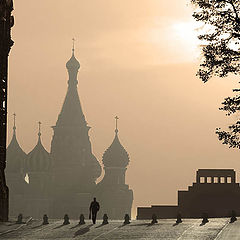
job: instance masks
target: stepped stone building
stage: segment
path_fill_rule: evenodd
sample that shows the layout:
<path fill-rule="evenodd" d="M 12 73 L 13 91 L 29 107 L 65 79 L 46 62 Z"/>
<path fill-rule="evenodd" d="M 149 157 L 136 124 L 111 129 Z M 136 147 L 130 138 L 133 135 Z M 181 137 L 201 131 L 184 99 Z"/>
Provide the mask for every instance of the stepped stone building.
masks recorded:
<path fill-rule="evenodd" d="M 16 215 L 21 212 L 38 218 L 45 214 L 52 218 L 62 218 L 66 213 L 72 218 L 78 218 L 82 212 L 87 218 L 89 211 L 89 205 L 93 197 L 97 197 L 101 207 L 100 218 L 102 213 L 106 213 L 112 218 L 123 218 L 124 214 L 130 214 L 132 205 L 133 193 L 125 183 L 125 174 L 129 159 L 127 152 L 119 142 L 117 128 L 115 138 L 112 144 L 104 153 L 103 160 L 105 175 L 102 181 L 97 186 L 96 181 L 101 175 L 102 171 L 101 165 L 93 154 L 89 134 L 90 127 L 87 125 L 80 101 L 77 88 L 78 82 L 77 77 L 80 65 L 74 54 L 74 48 L 73 48 L 71 57 L 66 66 L 69 76 L 67 93 L 61 110 L 56 123 L 53 127 L 53 134 L 50 153 L 49 154 L 43 146 L 41 140 L 40 123 L 39 125 L 38 142 L 32 151 L 26 155 L 20 147 L 16 139 L 16 128 L 14 124 L 14 131 L 13 138 L 8 148 L 7 161 L 7 181 L 10 187 L 11 208 L 11 214 Z M 28 185 L 24 180 L 26 173 L 30 179 Z M 20 202 L 14 200 L 19 193 Z"/>
<path fill-rule="evenodd" d="M 209 217 L 229 217 L 233 209 L 236 212 L 237 216 L 240 216 L 240 188 L 239 183 L 236 183 L 236 178 L 234 169 L 198 169 L 196 176 L 196 183 L 189 187 L 187 191 L 178 191 L 178 205 L 169 206 L 159 205 L 148 207 L 138 207 L 137 212 L 137 219 L 151 219 L 153 214 L 156 214 L 158 218 L 176 218 L 177 214 L 181 213 L 182 217 L 189 218 L 200 218 L 203 213 L 207 213 Z"/>

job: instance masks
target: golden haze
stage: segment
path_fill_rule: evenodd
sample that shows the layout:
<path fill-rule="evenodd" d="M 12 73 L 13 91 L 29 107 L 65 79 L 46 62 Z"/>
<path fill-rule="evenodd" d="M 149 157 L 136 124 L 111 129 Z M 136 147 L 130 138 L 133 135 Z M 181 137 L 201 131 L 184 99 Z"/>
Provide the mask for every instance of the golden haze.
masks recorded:
<path fill-rule="evenodd" d="M 239 172 L 239 150 L 230 150 L 219 142 L 214 132 L 216 127 L 227 125 L 228 120 L 218 109 L 223 98 L 233 94 L 231 90 L 237 83 L 237 79 L 214 79 L 205 85 L 195 77 L 200 58 L 191 15 L 193 9 L 188 0 L 173 0 L 169 1 L 155 0 L 93 0 L 89 1 L 83 0 L 16 0 L 14 13 L 16 22 L 13 31 L 14 46 L 11 52 L 10 63 L 9 98 L 9 136 L 8 143 L 11 139 L 13 122 L 12 113 L 17 112 L 17 137 L 24 150 L 28 152 L 35 146 L 37 139 L 37 121 L 42 121 L 42 139 L 45 147 L 49 150 L 52 133 L 51 126 L 55 125 L 67 88 L 67 73 L 65 64 L 71 55 L 71 38 L 76 37 L 76 56 L 82 65 L 79 74 L 79 93 L 87 121 L 91 127 L 90 135 L 94 153 L 100 162 L 103 153 L 112 141 L 114 134 L 114 115 L 120 116 L 119 133 L 121 141 L 130 155 L 130 163 L 127 173 L 127 182 L 134 191 L 134 213 L 136 206 L 147 206 L 151 204 L 176 204 L 177 189 L 185 189 L 194 181 L 195 171 L 199 168 L 234 168 Z"/>

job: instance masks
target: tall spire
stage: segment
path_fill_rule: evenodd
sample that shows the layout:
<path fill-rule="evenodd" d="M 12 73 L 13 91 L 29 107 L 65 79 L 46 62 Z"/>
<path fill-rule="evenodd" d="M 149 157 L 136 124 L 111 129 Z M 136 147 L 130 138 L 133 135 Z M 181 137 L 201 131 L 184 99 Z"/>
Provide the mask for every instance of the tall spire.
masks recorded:
<path fill-rule="evenodd" d="M 72 42 L 73 40 L 72 51 L 72 55 L 70 59 L 66 64 L 66 67 L 68 71 L 69 77 L 68 84 L 69 88 L 76 88 L 78 83 L 77 78 L 78 71 L 80 67 L 80 64 L 78 60 L 76 59 L 74 54 L 75 50 L 75 40 L 73 37 Z"/>
<path fill-rule="evenodd" d="M 63 104 L 62 109 L 57 122 L 56 125 L 58 126 L 62 125 L 67 126 L 65 125 L 72 126 L 85 126 L 87 125 L 85 119 L 82 109 L 77 89 L 78 82 L 77 77 L 78 71 L 80 67 L 80 64 L 74 55 L 75 47 L 75 40 L 73 37 L 72 42 L 72 55 L 69 61 L 67 62 L 66 67 L 68 71 L 69 76 L 67 93 Z"/>
<path fill-rule="evenodd" d="M 87 210 L 85 202 L 86 202 L 85 197 L 79 201 L 75 201 L 75 199 L 79 199 L 80 193 L 91 193 L 85 196 L 91 196 L 91 194 L 96 185 L 95 181 L 101 174 L 101 167 L 95 156 L 93 154 L 91 144 L 89 137 L 89 131 L 90 127 L 88 126 L 84 116 L 80 101 L 77 87 L 78 85 L 77 76 L 80 66 L 74 54 L 77 55 L 75 51 L 75 40 L 73 40 L 71 59 L 67 62 L 66 66 L 69 74 L 68 87 L 65 99 L 62 108 L 55 126 L 53 127 L 54 133 L 51 144 L 51 156 L 53 160 L 53 196 L 55 204 L 53 211 L 53 216 L 58 217 L 62 215 L 65 208 L 69 209 L 69 205 L 71 207 L 69 211 L 76 212 L 73 210 L 79 207 Z M 61 200 L 66 194 L 67 191 L 69 198 L 63 203 Z"/>

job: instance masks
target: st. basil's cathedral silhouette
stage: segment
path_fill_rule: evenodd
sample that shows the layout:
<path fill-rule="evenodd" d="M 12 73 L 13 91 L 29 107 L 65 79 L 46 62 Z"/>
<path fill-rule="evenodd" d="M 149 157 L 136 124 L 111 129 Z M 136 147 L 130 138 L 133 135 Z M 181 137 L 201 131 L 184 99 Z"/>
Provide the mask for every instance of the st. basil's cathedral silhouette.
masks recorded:
<path fill-rule="evenodd" d="M 7 160 L 6 177 L 10 192 L 10 215 L 15 216 L 20 213 L 38 218 L 42 217 L 46 213 L 52 218 L 62 218 L 66 213 L 73 218 L 78 218 L 80 214 L 88 215 L 90 202 L 93 197 L 97 198 L 101 205 L 99 217 L 106 212 L 111 219 L 122 219 L 126 213 L 131 216 L 131 211 L 133 199 L 133 193 L 125 182 L 125 174 L 129 161 L 129 156 L 119 140 L 117 123 L 118 119 L 116 116 L 116 123 L 115 136 L 113 141 L 109 148 L 104 152 L 102 159 L 105 173 L 102 181 L 96 184 L 96 180 L 101 176 L 102 172 L 101 166 L 96 158 L 93 154 L 91 144 L 89 137 L 89 127 L 85 119 L 79 97 L 77 88 L 78 82 L 77 77 L 80 64 L 75 57 L 73 46 L 72 55 L 66 66 L 69 76 L 67 93 L 60 113 L 56 123 L 53 127 L 53 134 L 50 153 L 48 153 L 42 144 L 41 139 L 41 123 L 39 122 L 38 140 L 34 149 L 27 154 L 22 150 L 17 140 L 15 119 L 16 115 L 14 113 L 14 119 L 13 136 L 7 150 Z M 24 179 L 28 175 L 28 184 Z"/>

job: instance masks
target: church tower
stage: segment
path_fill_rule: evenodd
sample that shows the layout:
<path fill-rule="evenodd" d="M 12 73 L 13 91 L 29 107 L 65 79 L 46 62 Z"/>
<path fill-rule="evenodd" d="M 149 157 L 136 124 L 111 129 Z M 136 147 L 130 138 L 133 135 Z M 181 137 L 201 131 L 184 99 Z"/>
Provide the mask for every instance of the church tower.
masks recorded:
<path fill-rule="evenodd" d="M 43 214 L 48 213 L 50 209 L 50 203 L 51 201 L 49 196 L 50 190 L 49 186 L 51 181 L 51 161 L 50 154 L 46 150 L 42 144 L 41 139 L 41 132 L 40 128 L 41 124 L 39 121 L 38 143 L 37 144 L 32 151 L 28 153 L 25 163 L 25 170 L 28 175 L 29 180 L 28 189 L 25 195 L 26 203 L 26 212 L 24 212 L 25 215 L 29 215 L 38 218 L 43 216 Z"/>
<path fill-rule="evenodd" d="M 97 186 L 96 196 L 101 205 L 99 217 L 105 213 L 108 213 L 109 218 L 114 219 L 122 219 L 127 214 L 131 215 L 131 211 L 133 199 L 133 192 L 125 182 L 125 175 L 129 161 L 129 156 L 127 152 L 120 142 L 118 135 L 118 129 L 117 125 L 118 117 L 116 117 L 116 122 L 115 137 L 112 143 L 108 149 L 104 153 L 102 158 L 104 166 L 105 174 L 102 180 Z"/>
<path fill-rule="evenodd" d="M 53 160 L 53 195 L 54 200 L 53 205 L 53 217 L 61 217 L 67 212 L 71 217 L 78 217 L 80 212 L 87 214 L 88 212 L 89 203 L 92 197 L 92 193 L 95 189 L 96 185 L 95 181 L 101 174 L 101 168 L 99 163 L 96 158 L 92 153 L 91 144 L 89 137 L 89 131 L 90 127 L 87 125 L 80 101 L 77 88 L 78 82 L 77 77 L 80 65 L 74 54 L 74 46 L 73 44 L 72 55 L 66 66 L 69 76 L 67 93 L 60 113 L 57 120 L 56 124 L 53 128 L 54 133 L 51 144 L 51 156 Z"/>
<path fill-rule="evenodd" d="M 24 162 L 27 156 L 20 146 L 17 140 L 16 133 L 16 115 L 14 112 L 14 119 L 13 134 L 12 139 L 7 149 L 7 153 L 6 157 L 7 159 L 6 172 L 6 176 L 7 184 L 9 187 L 9 212 L 10 216 L 15 216 L 21 212 L 23 212 L 22 211 L 24 207 L 24 203 L 23 196 L 28 186 L 24 179 L 25 177 L 24 166 Z"/>

